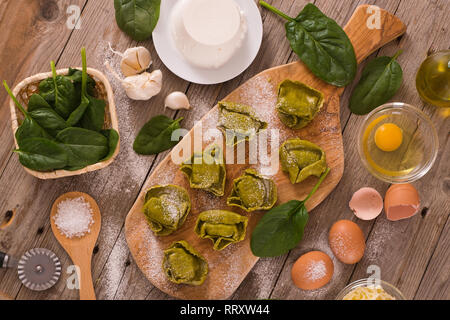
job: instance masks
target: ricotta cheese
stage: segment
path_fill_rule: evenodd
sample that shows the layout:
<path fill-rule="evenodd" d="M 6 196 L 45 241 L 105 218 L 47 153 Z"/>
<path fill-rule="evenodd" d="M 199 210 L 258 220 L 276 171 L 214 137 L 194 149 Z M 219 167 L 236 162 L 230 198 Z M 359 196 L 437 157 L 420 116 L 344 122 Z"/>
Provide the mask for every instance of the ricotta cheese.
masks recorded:
<path fill-rule="evenodd" d="M 177 48 L 188 62 L 198 67 L 207 68 L 219 68 L 229 61 L 236 52 L 242 45 L 247 32 L 247 23 L 244 15 L 240 8 L 234 0 L 180 0 L 174 7 L 171 17 L 171 29 L 172 36 Z"/>

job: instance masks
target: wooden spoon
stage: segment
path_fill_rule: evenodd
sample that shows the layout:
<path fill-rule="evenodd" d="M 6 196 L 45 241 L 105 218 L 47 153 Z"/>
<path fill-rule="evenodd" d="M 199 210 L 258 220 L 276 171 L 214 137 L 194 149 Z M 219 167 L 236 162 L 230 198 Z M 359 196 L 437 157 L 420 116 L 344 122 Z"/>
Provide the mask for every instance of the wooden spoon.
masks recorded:
<path fill-rule="evenodd" d="M 69 255 L 74 265 L 78 266 L 80 272 L 79 276 L 80 294 L 80 300 L 95 300 L 96 298 L 92 279 L 91 268 L 91 262 L 93 250 L 99 234 L 101 226 L 101 216 L 99 208 L 95 200 L 87 194 L 80 192 L 70 192 L 64 194 L 57 198 L 52 207 L 50 216 L 51 228 L 57 240 Z M 81 197 L 91 205 L 94 223 L 90 227 L 90 233 L 88 233 L 82 237 L 68 238 L 59 231 L 53 218 L 57 212 L 58 205 L 62 200 L 78 198 Z"/>

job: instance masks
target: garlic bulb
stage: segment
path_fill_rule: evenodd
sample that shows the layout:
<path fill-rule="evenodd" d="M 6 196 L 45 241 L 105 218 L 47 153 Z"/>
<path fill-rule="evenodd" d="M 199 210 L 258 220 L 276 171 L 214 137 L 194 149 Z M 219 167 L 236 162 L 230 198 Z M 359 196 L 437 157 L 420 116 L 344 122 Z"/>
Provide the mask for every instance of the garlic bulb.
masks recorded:
<path fill-rule="evenodd" d="M 188 110 L 191 108 L 189 101 L 187 97 L 183 92 L 176 91 L 171 93 L 165 98 L 165 107 L 167 107 L 173 110 L 185 109 Z"/>
<path fill-rule="evenodd" d="M 159 93 L 161 91 L 162 83 L 162 72 L 159 70 L 154 70 L 152 73 L 144 72 L 140 74 L 127 77 L 123 81 L 122 79 L 122 84 L 125 90 L 128 97 L 134 100 L 148 100 Z"/>
<path fill-rule="evenodd" d="M 138 47 L 128 48 L 125 52 L 121 53 L 116 51 L 112 49 L 109 43 L 110 50 L 114 53 L 122 57 L 120 65 L 121 70 L 124 76 L 128 77 L 134 75 L 141 73 L 150 67 L 152 62 L 150 52 L 144 47 Z"/>
<path fill-rule="evenodd" d="M 154 70 L 152 73 L 144 72 L 140 74 L 129 76 L 122 80 L 118 74 L 112 69 L 108 62 L 104 62 L 106 66 L 109 70 L 121 83 L 128 97 L 134 100 L 148 100 L 159 93 L 161 91 L 162 83 L 162 72 L 159 70 Z"/>

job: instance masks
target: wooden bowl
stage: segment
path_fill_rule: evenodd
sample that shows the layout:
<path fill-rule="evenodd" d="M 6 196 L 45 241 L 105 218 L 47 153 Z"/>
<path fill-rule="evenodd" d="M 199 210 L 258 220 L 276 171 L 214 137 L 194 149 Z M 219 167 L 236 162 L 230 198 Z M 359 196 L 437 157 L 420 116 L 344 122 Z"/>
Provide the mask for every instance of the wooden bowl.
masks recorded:
<path fill-rule="evenodd" d="M 105 112 L 104 129 L 115 129 L 119 134 L 118 121 L 115 107 L 113 91 L 110 84 L 106 76 L 101 72 L 92 68 L 87 68 L 87 72 L 96 82 L 96 92 L 95 97 L 106 101 Z M 24 167 L 25 171 L 34 176 L 40 179 L 52 179 L 78 175 L 104 168 L 113 162 L 119 152 L 120 146 L 120 140 L 115 151 L 111 158 L 107 160 L 90 165 L 82 169 L 74 171 L 61 170 L 57 170 L 49 172 L 40 172 Z M 31 95 L 39 92 L 39 82 L 52 76 L 51 72 L 35 74 L 25 79 L 15 86 L 12 92 L 18 100 L 26 108 Z M 18 149 L 18 145 L 15 134 L 19 126 L 19 121 L 22 121 L 24 117 L 11 98 L 10 105 L 13 135 L 16 147 Z M 56 70 L 57 75 L 67 75 L 69 68 Z M 81 68 L 76 68 L 80 70 Z"/>

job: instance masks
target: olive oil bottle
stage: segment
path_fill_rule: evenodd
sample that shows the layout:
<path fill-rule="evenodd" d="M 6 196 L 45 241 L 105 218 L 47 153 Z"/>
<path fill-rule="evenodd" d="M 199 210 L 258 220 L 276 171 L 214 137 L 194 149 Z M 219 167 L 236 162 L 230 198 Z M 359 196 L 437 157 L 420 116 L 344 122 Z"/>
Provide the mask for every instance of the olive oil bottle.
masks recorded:
<path fill-rule="evenodd" d="M 423 62 L 418 71 L 416 78 L 416 86 L 419 94 L 424 101 L 436 106 L 446 108 L 450 108 L 450 49 L 432 54 Z"/>

